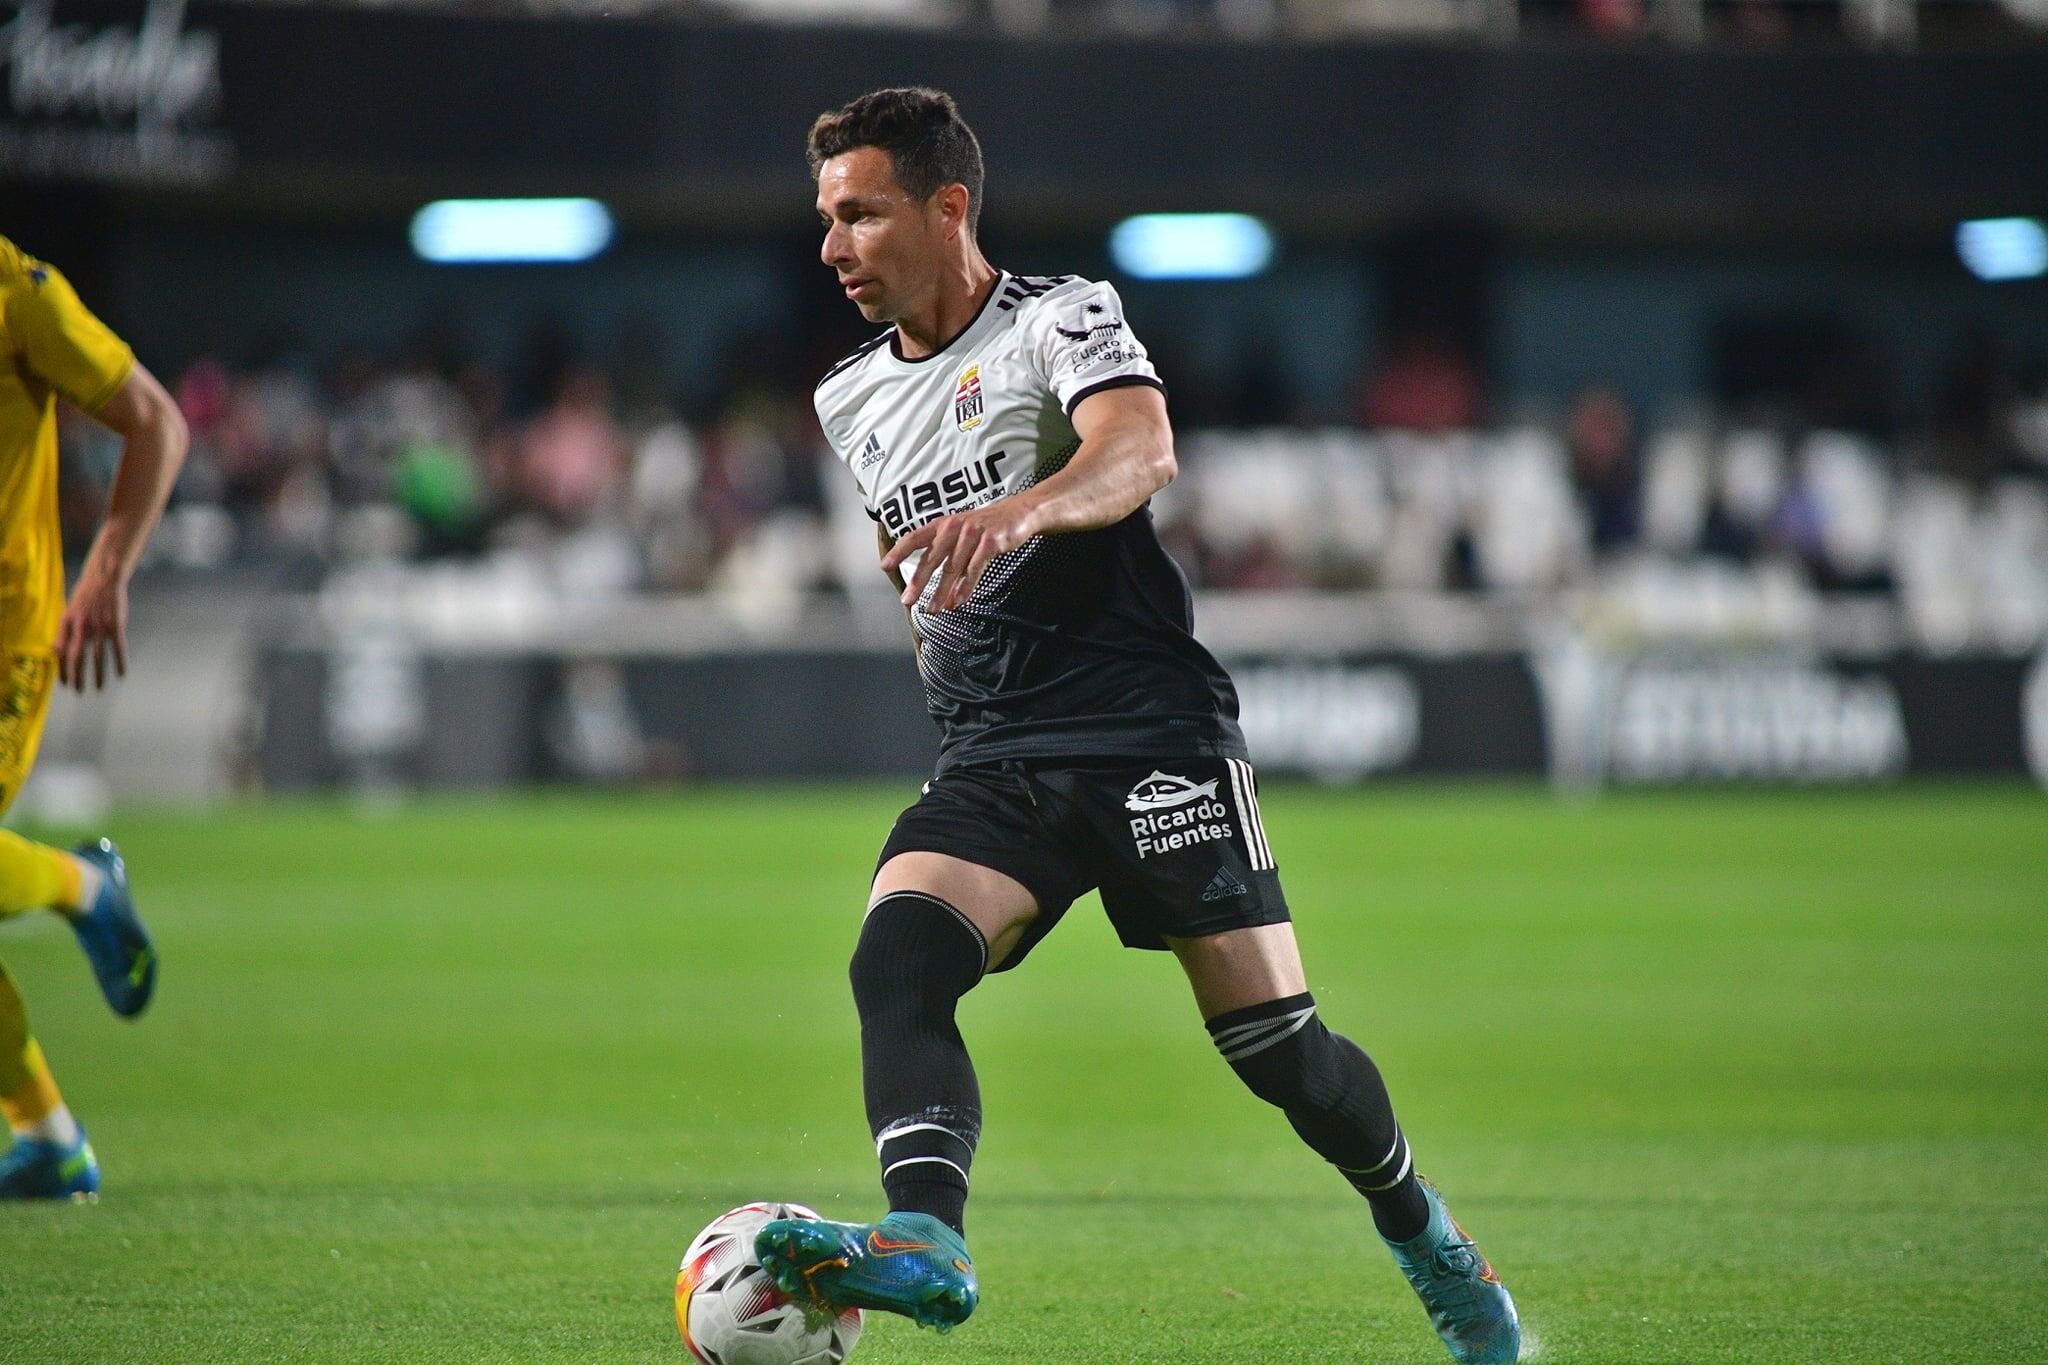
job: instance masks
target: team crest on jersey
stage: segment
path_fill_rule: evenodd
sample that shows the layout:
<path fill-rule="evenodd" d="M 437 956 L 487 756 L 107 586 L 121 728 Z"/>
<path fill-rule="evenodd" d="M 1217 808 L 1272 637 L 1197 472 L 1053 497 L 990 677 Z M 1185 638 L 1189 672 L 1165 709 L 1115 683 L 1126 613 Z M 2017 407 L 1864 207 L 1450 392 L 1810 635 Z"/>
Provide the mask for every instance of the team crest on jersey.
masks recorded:
<path fill-rule="evenodd" d="M 954 403 L 956 424 L 960 431 L 971 430 L 982 423 L 984 411 L 984 402 L 980 380 L 980 369 L 978 365 L 971 365 L 966 368 L 957 381 Z"/>

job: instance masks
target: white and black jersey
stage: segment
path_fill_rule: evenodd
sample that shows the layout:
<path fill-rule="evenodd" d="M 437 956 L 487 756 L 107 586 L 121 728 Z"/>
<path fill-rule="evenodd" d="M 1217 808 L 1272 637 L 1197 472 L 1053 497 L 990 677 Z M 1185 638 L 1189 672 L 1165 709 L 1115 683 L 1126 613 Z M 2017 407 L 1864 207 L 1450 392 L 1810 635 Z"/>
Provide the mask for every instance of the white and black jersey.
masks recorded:
<path fill-rule="evenodd" d="M 1104 756 L 1244 758 L 1235 693 L 1222 667 L 1193 637 L 1189 585 L 1156 537 L 1148 509 L 1141 508 L 1113 527 L 1036 538 L 991 562 L 970 601 L 946 614 L 928 612 L 936 579 L 913 610 L 928 708 L 942 731 L 939 771 L 967 762 Z M 815 401 L 824 434 L 854 475 L 866 508 L 893 540 L 934 519 L 1017 493 L 1060 470 L 1080 445 L 1070 414 L 1090 394 L 1121 385 L 1163 386 L 1126 321 L 1114 287 L 1069 276 L 1021 277 L 1004 273 L 966 329 L 928 357 L 905 358 L 892 328 L 845 357 L 820 382 Z"/>

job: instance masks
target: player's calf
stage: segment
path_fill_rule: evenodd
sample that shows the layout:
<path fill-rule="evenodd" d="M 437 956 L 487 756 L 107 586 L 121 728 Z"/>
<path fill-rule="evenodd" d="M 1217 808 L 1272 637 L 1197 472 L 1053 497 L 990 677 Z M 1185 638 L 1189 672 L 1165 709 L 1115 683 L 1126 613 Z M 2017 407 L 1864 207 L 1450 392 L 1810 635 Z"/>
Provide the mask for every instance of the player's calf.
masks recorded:
<path fill-rule="evenodd" d="M 977 1080 L 954 1017 L 959 999 L 980 980 L 988 953 L 980 932 L 956 907 L 923 892 L 901 892 L 882 897 L 868 912 L 849 972 L 861 1021 L 865 1100 L 891 1210 L 929 1214 L 958 1234 L 963 1228 L 972 1157 L 979 1135 L 981 1111 Z"/>
<path fill-rule="evenodd" d="M 1520 1328 L 1512 1300 L 1470 1238 L 1452 1221 L 1439 1196 L 1419 1177 L 1377 1067 L 1360 1048 L 1321 1024 L 1311 995 L 1304 993 L 1221 1015 L 1207 1022 L 1215 1045 L 1253 1092 L 1282 1109 L 1303 1140 L 1333 1165 L 1370 1204 L 1375 1224 L 1454 1358 L 1465 1365 L 1490 1365 L 1517 1360 Z"/>
<path fill-rule="evenodd" d="M 1218 1050 L 1253 1092 L 1281 1109 L 1303 1140 L 1333 1166 L 1369 1201 L 1376 1227 L 1382 1236 L 1399 1242 L 1420 1233 L 1429 1217 L 1428 1206 L 1414 1175 L 1412 1160 L 1378 1069 L 1362 1050 L 1321 1023 L 1312 995 L 1304 993 L 1225 1013 L 1206 1023 Z"/>
<path fill-rule="evenodd" d="M 944 1331 L 967 1319 L 978 1301 L 978 1287 L 963 1235 L 964 1210 L 981 1113 L 977 1080 L 954 1018 L 958 1000 L 979 981 L 987 966 L 987 944 L 977 927 L 951 903 L 925 892 L 904 891 L 882 896 L 868 911 L 848 973 L 861 1021 L 865 1097 L 891 1212 L 877 1223 L 852 1224 L 813 1218 L 782 1219 L 767 1224 L 756 1237 L 756 1257 L 785 1294 L 819 1307 L 872 1309 L 900 1314 Z"/>

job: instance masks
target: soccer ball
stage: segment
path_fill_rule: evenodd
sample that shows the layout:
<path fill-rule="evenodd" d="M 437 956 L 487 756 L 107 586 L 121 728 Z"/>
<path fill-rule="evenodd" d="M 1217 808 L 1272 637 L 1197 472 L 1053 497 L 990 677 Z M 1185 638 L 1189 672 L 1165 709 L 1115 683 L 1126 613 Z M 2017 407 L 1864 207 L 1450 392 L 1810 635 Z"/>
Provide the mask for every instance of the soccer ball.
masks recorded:
<path fill-rule="evenodd" d="M 696 1236 L 683 1257 L 676 1284 L 675 1307 L 682 1338 L 694 1359 L 707 1365 L 839 1365 L 848 1359 L 863 1329 L 862 1311 L 849 1308 L 825 1318 L 784 1294 L 757 1261 L 753 1248 L 756 1235 L 767 1222 L 788 1217 L 815 1218 L 819 1215 L 803 1205 L 765 1202 L 745 1205 L 718 1216 Z"/>

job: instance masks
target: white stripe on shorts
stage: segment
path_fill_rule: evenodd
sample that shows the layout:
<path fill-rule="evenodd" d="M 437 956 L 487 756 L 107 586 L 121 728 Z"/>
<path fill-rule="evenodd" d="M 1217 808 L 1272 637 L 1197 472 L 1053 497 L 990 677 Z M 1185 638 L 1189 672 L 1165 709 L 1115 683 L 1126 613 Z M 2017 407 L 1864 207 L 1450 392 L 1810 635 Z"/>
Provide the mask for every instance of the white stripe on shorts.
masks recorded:
<path fill-rule="evenodd" d="M 1250 763 L 1228 758 L 1227 762 L 1252 865 L 1254 871 L 1273 870 L 1276 866 L 1265 837 L 1256 802 L 1255 780 Z"/>

